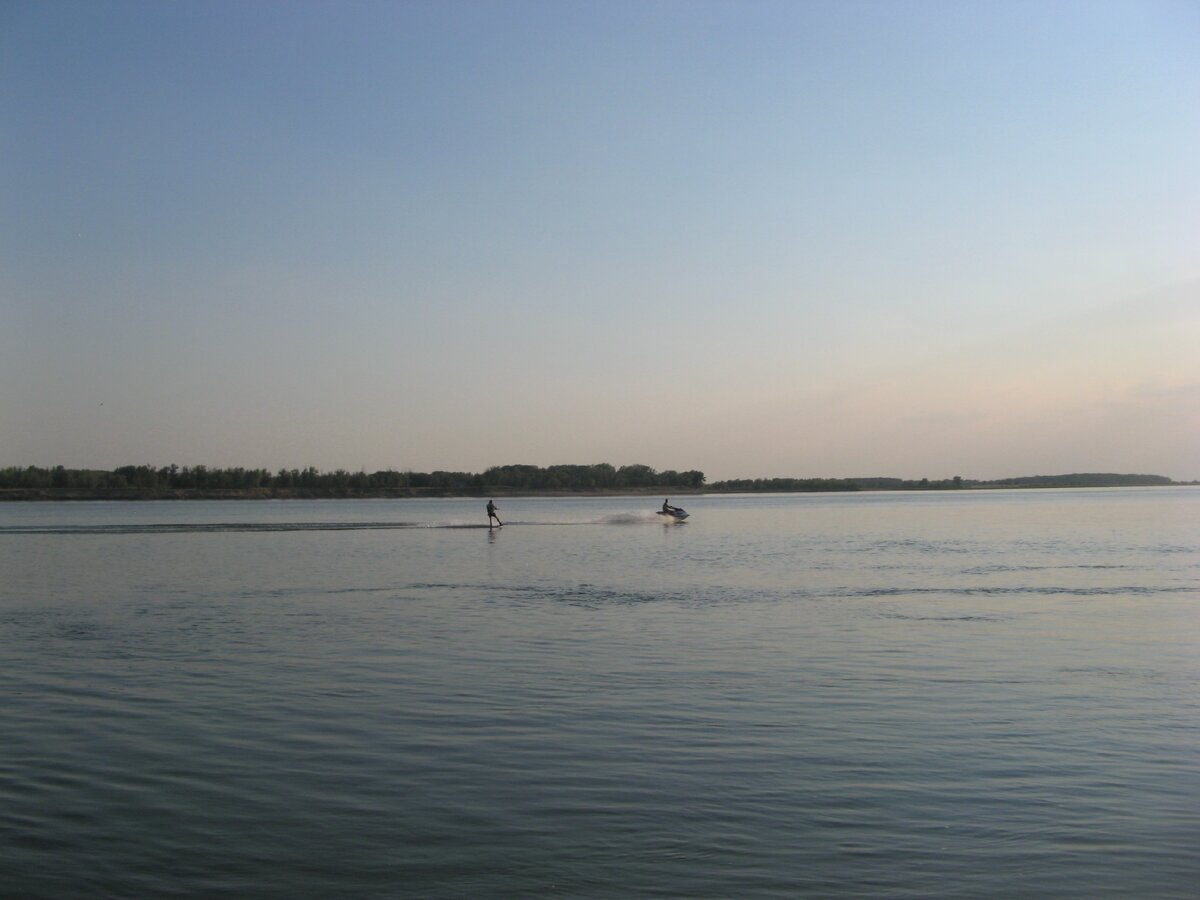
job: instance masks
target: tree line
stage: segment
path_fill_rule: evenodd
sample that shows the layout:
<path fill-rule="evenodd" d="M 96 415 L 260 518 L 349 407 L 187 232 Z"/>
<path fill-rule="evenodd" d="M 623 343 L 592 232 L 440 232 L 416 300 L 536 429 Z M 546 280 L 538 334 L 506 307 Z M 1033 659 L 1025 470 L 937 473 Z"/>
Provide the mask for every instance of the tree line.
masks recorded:
<path fill-rule="evenodd" d="M 0 468 L 0 490 L 10 491 L 90 494 L 100 496 L 107 494 L 162 496 L 197 494 L 265 496 L 340 497 L 458 493 L 575 491 L 580 492 L 662 489 L 696 490 L 706 483 L 703 471 L 661 471 L 639 464 L 617 467 L 606 463 L 590 465 L 509 465 L 492 467 L 481 473 L 443 471 L 423 472 L 384 470 L 374 472 L 338 470 L 326 473 L 313 467 L 272 471 L 263 469 L 130 465 L 108 470 L 29 467 Z"/>
<path fill-rule="evenodd" d="M 391 470 L 351 472 L 343 469 L 323 473 L 314 467 L 272 470 L 263 469 L 130 465 L 110 470 L 28 467 L 0 468 L 0 499 L 36 499 L 40 497 L 121 498 L 190 497 L 375 497 L 437 495 L 470 495 L 554 492 L 649 492 L 681 493 L 703 491 L 715 493 L 858 491 L 863 490 L 942 490 L 1007 488 L 1145 486 L 1171 485 L 1172 479 L 1156 475 L 1098 473 L 1034 476 L 987 481 L 961 478 L 910 480 L 884 477 L 731 479 L 707 484 L 703 471 L 658 470 L 639 464 L 617 467 L 605 463 L 588 465 L 508 465 L 492 467 L 480 473 L 446 471 L 420 472 Z"/>
<path fill-rule="evenodd" d="M 1061 488 L 1163 486 L 1177 483 L 1164 476 L 1137 474 L 1105 473 L 1071 473 L 1073 474 L 1028 476 L 994 480 L 974 480 L 956 476 L 946 479 L 904 479 L 888 477 L 861 477 L 841 479 L 797 478 L 741 479 L 713 482 L 706 490 L 713 492 L 797 492 L 874 490 L 879 491 L 984 489 L 1007 488 Z"/>

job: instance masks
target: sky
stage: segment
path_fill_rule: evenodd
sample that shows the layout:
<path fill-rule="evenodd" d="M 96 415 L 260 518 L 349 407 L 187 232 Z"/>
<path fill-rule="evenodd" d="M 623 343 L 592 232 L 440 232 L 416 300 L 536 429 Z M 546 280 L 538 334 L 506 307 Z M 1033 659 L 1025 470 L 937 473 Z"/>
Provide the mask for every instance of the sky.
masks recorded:
<path fill-rule="evenodd" d="M 4 0 L 0 23 L 0 464 L 108 468 L 126 464 L 476 471 L 503 464 L 613 463 L 705 472 L 709 480 L 761 477 L 995 478 L 1073 472 L 1137 472 L 1200 480 L 1200 6 L 1191 0 L 723 2 L 456 0 L 385 2 Z"/>

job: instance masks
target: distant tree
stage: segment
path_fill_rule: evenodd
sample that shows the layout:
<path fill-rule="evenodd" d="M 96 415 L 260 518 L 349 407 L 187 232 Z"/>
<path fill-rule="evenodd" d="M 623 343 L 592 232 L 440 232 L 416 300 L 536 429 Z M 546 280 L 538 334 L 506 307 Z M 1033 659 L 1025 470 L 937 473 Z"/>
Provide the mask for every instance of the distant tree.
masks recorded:
<path fill-rule="evenodd" d="M 620 467 L 616 474 L 618 486 L 625 488 L 633 488 L 649 487 L 657 485 L 656 471 L 647 465 L 635 464 Z"/>

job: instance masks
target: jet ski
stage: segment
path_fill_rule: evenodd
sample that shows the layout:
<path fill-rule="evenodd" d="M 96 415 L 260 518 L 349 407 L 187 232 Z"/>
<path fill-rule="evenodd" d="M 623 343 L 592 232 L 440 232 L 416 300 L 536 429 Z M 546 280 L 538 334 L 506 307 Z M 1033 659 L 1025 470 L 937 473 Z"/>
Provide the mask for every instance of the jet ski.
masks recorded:
<path fill-rule="evenodd" d="M 666 510 L 660 510 L 656 513 L 661 516 L 665 516 L 680 520 L 687 518 L 689 515 L 686 511 L 681 508 L 675 507 L 670 507 Z"/>

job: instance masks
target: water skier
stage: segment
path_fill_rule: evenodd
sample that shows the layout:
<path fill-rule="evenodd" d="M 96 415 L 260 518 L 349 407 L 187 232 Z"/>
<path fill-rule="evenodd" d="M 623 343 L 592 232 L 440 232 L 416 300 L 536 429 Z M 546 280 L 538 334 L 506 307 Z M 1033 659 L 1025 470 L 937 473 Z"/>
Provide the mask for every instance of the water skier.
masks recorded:
<path fill-rule="evenodd" d="M 503 524 L 500 520 L 497 514 L 497 508 L 493 501 L 489 499 L 487 504 L 488 524 L 490 529 L 492 526 L 492 519 L 495 519 L 497 525 L 502 526 Z"/>

